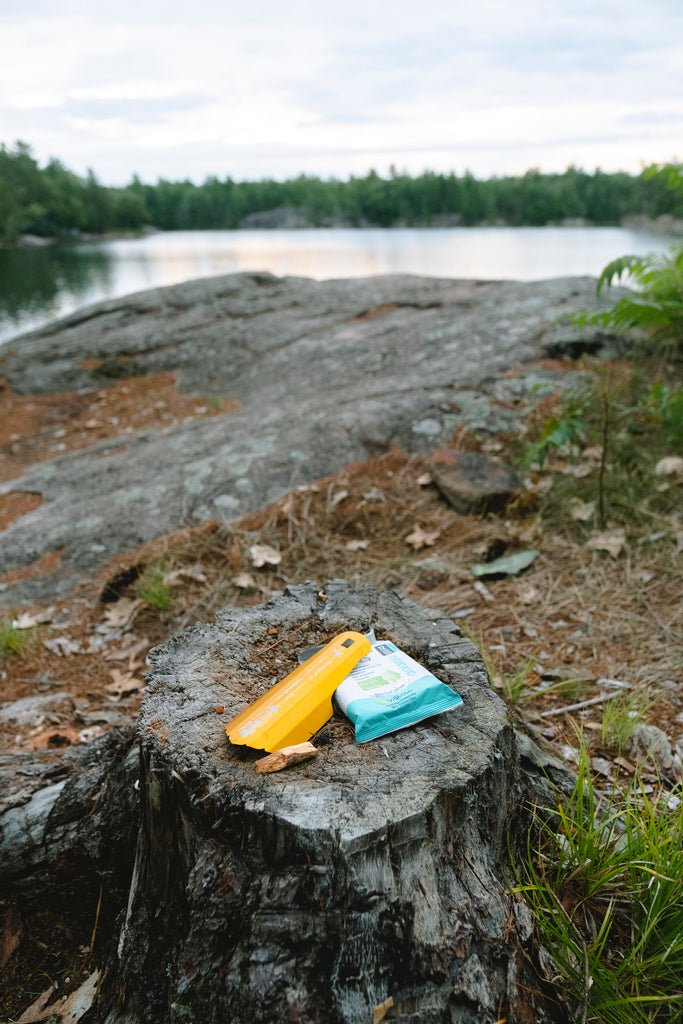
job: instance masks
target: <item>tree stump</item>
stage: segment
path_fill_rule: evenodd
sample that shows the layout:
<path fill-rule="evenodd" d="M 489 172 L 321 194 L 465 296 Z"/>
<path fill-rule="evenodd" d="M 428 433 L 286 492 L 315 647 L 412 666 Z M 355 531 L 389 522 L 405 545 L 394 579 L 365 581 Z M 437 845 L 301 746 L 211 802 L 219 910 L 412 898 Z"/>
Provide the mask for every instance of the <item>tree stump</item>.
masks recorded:
<path fill-rule="evenodd" d="M 322 597 L 314 583 L 291 587 L 262 606 L 219 612 L 214 625 L 198 625 L 166 642 L 152 653 L 153 670 L 141 718 L 141 824 L 127 913 L 102 992 L 99 1019 L 111 1024 L 195 1022 L 203 1024 L 354 1024 L 382 1018 L 425 1024 L 439 1021 L 478 1024 L 526 1019 L 517 996 L 521 949 L 532 933 L 528 913 L 506 890 L 503 863 L 520 801 L 519 767 L 514 735 L 504 705 L 492 690 L 479 652 L 450 619 L 421 609 L 398 594 L 331 581 Z M 277 774 L 257 774 L 253 765 L 263 752 L 229 745 L 224 726 L 240 710 L 296 666 L 296 652 L 348 629 L 367 631 L 372 625 L 378 637 L 391 639 L 461 694 L 464 704 L 409 729 L 357 746 L 350 723 L 338 714 L 314 737 L 319 756 Z"/>

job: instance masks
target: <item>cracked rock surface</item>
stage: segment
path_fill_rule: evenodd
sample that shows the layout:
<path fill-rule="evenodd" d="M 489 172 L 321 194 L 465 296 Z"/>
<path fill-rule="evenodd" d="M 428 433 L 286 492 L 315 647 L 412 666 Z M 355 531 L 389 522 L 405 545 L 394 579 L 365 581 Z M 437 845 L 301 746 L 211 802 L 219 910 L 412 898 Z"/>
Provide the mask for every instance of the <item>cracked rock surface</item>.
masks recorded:
<path fill-rule="evenodd" d="M 426 453 L 445 443 L 462 422 L 489 433 L 514 422 L 514 395 L 500 376 L 507 370 L 561 348 L 563 334 L 557 318 L 594 301 L 593 279 L 568 278 L 529 283 L 461 281 L 400 275 L 324 282 L 251 273 L 204 279 L 101 303 L 9 344 L 0 353 L 0 372 L 16 391 L 27 394 L 97 389 L 113 379 L 173 370 L 183 390 L 203 396 L 219 394 L 240 403 L 237 411 L 197 422 L 121 436 L 32 466 L 23 476 L 0 485 L 0 490 L 39 493 L 43 502 L 0 533 L 0 573 L 30 565 L 49 553 L 60 552 L 60 567 L 51 572 L 7 586 L 0 599 L 11 604 L 63 592 L 112 556 L 186 524 L 212 519 L 234 521 L 284 494 L 292 485 L 307 483 L 400 443 L 409 452 Z"/>

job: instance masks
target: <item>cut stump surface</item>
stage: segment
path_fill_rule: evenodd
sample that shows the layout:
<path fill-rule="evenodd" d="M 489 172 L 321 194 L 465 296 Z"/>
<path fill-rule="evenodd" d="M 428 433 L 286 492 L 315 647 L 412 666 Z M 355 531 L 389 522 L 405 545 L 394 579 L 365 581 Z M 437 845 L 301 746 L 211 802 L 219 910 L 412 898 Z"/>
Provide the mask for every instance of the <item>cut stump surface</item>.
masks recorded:
<path fill-rule="evenodd" d="M 514 735 L 503 702 L 493 693 L 479 652 L 450 619 L 424 610 L 399 595 L 332 581 L 322 598 L 314 584 L 292 587 L 263 606 L 219 612 L 213 625 L 199 625 L 157 647 L 140 725 L 142 822 L 126 920 L 104 990 L 100 1018 L 110 1024 L 190 1020 L 238 1024 L 292 1021 L 349 1024 L 373 1020 L 374 1008 L 393 997 L 392 1021 L 485 1023 L 504 1013 L 516 1020 L 519 949 L 532 933 L 527 913 L 507 894 L 501 867 L 519 801 L 519 772 Z M 314 738 L 319 756 L 275 774 L 257 774 L 254 767 L 262 752 L 229 745 L 224 724 L 296 665 L 296 652 L 349 629 L 366 631 L 371 627 L 409 653 L 463 696 L 463 706 L 410 728 L 363 745 L 355 744 L 351 724 L 337 714 Z"/>

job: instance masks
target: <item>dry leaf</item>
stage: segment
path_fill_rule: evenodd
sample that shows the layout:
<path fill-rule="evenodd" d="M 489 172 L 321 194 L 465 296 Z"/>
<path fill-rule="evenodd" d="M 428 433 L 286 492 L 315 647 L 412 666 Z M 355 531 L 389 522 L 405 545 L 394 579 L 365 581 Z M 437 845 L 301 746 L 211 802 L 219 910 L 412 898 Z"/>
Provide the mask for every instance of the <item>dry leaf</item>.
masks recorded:
<path fill-rule="evenodd" d="M 279 507 L 279 511 L 282 515 L 287 516 L 293 513 L 294 509 L 293 495 L 289 494 Z"/>
<path fill-rule="evenodd" d="M 613 774 L 614 766 L 612 762 L 604 758 L 598 757 L 593 757 L 591 760 L 591 766 L 594 771 L 610 780 Z"/>
<path fill-rule="evenodd" d="M 50 729 L 39 732 L 32 737 L 28 745 L 31 750 L 44 750 L 50 748 L 59 748 L 79 743 L 80 739 L 79 731 L 72 728 L 66 728 L 62 729 Z"/>
<path fill-rule="evenodd" d="M 601 532 L 594 532 L 586 544 L 587 548 L 598 551 L 604 550 L 610 553 L 614 558 L 618 557 L 626 542 L 624 529 L 620 528 Z"/>
<path fill-rule="evenodd" d="M 676 456 L 669 456 L 661 459 L 655 466 L 655 474 L 662 476 L 683 476 L 683 458 Z"/>
<path fill-rule="evenodd" d="M 115 701 L 120 700 L 123 695 L 134 692 L 141 688 L 144 684 L 141 680 L 137 678 L 129 671 L 124 671 L 114 668 L 108 672 L 113 679 L 115 681 L 104 689 L 113 696 L 109 698 Z"/>
<path fill-rule="evenodd" d="M 595 501 L 585 502 L 580 497 L 576 497 L 571 499 L 569 503 L 570 513 L 573 519 L 586 522 L 590 520 L 593 516 L 595 508 Z"/>
<path fill-rule="evenodd" d="M 282 555 L 275 549 L 269 545 L 261 544 L 250 546 L 249 553 L 252 563 L 255 568 L 259 568 L 265 565 L 278 565 L 282 560 Z"/>
<path fill-rule="evenodd" d="M 504 447 L 503 443 L 495 439 L 486 439 L 481 446 L 481 450 L 486 453 L 492 454 L 502 451 Z"/>
<path fill-rule="evenodd" d="M 235 540 L 230 547 L 228 558 L 230 569 L 234 572 L 239 568 L 242 558 L 240 546 Z"/>
<path fill-rule="evenodd" d="M 44 611 L 35 613 L 24 613 L 12 621 L 12 625 L 15 629 L 24 630 L 33 628 L 40 624 L 51 621 L 54 609 L 49 609 Z"/>
<path fill-rule="evenodd" d="M 7 906 L 0 919 L 0 971 L 1 973 L 20 944 L 24 933 L 24 929 L 21 918 L 15 907 Z"/>
<path fill-rule="evenodd" d="M 351 540 L 346 543 L 346 548 L 350 551 L 354 551 L 365 550 L 369 545 L 369 540 Z"/>
<path fill-rule="evenodd" d="M 57 655 L 61 657 L 81 652 L 81 647 L 79 641 L 71 641 L 67 636 L 62 636 L 43 640 L 43 646 Z"/>
<path fill-rule="evenodd" d="M 91 1009 L 97 994 L 100 972 L 96 969 L 71 995 L 60 999 L 31 1016 L 22 1015 L 19 1020 L 25 1024 L 41 1021 L 51 1017 L 56 1019 L 59 1024 L 76 1024 Z M 37 1002 L 30 1009 L 37 1006 Z"/>
<path fill-rule="evenodd" d="M 525 605 L 530 605 L 537 602 L 541 597 L 539 590 L 534 586 L 530 584 L 523 584 L 518 589 L 517 594 L 519 602 Z"/>
<path fill-rule="evenodd" d="M 105 728 L 101 725 L 96 724 L 80 730 L 78 735 L 80 743 L 89 743 L 96 738 L 104 734 Z"/>
<path fill-rule="evenodd" d="M 17 1024 L 33 1024 L 44 1019 L 48 1015 L 44 1011 L 49 1000 L 55 991 L 54 984 L 52 984 L 27 1008 L 17 1020 Z"/>
<path fill-rule="evenodd" d="M 151 644 L 147 637 L 138 638 L 130 635 L 124 646 L 118 649 L 109 651 L 104 658 L 109 661 L 124 660 L 128 659 L 129 661 L 134 658 Z"/>
<path fill-rule="evenodd" d="M 109 605 L 105 608 L 103 616 L 105 624 L 110 628 L 117 629 L 125 627 L 131 620 L 143 602 L 139 599 L 121 598 L 116 602 Z"/>
<path fill-rule="evenodd" d="M 367 491 L 363 493 L 363 499 L 367 501 L 379 501 L 384 502 L 386 499 L 384 492 L 377 486 L 373 486 Z"/>
<path fill-rule="evenodd" d="M 603 450 L 602 446 L 591 446 L 584 449 L 581 454 L 583 458 L 598 461 L 602 460 Z"/>
<path fill-rule="evenodd" d="M 506 521 L 505 525 L 508 537 L 513 540 L 523 543 L 530 543 L 543 533 L 543 525 L 541 516 L 537 516 L 520 522 Z"/>
<path fill-rule="evenodd" d="M 588 464 L 580 464 L 576 465 L 572 464 L 573 465 L 566 465 L 562 466 L 561 471 L 564 475 L 571 475 L 577 478 L 582 478 L 590 475 L 593 471 L 593 467 Z"/>
<path fill-rule="evenodd" d="M 170 585 L 178 585 L 183 579 L 192 580 L 202 583 L 204 583 L 208 580 L 201 570 L 201 566 L 186 566 L 169 572 L 164 577 L 164 582 Z"/>
<path fill-rule="evenodd" d="M 405 537 L 405 543 L 409 544 L 417 551 L 426 546 L 433 546 L 440 536 L 439 530 L 431 532 L 423 530 L 417 523 L 413 532 Z"/>
<path fill-rule="evenodd" d="M 243 572 L 232 579 L 232 584 L 241 589 L 257 588 L 257 582 L 253 576 L 253 575 L 247 572 Z"/>

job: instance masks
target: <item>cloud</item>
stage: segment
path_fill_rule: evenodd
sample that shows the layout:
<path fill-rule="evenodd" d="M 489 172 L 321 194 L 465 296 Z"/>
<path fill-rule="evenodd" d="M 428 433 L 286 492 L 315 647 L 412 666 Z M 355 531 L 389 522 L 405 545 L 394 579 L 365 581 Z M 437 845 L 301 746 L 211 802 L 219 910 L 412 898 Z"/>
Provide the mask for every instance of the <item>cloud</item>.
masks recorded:
<path fill-rule="evenodd" d="M 282 176 L 304 172 L 345 175 L 395 163 L 413 170 L 471 168 L 478 174 L 504 173 L 522 163 L 561 170 L 562 162 L 637 170 L 639 161 L 672 159 L 680 137 L 674 109 L 680 98 L 683 57 L 683 11 L 674 0 L 650 0 L 647 9 L 633 0 L 530 0 L 479 0 L 478 4 L 443 5 L 442 0 L 394 0 L 390 11 L 377 0 L 352 0 L 324 7 L 313 0 L 252 0 L 251 5 L 198 0 L 190 11 L 176 0 L 101 0 L 86 10 L 78 0 L 61 0 L 59 18 L 47 2 L 6 0 L 0 18 L 4 49 L 0 72 L 0 140 L 10 143 L 19 136 L 29 142 L 41 161 L 54 154 L 79 173 L 92 165 L 103 180 L 119 183 L 138 171 L 142 177 L 223 175 Z"/>

